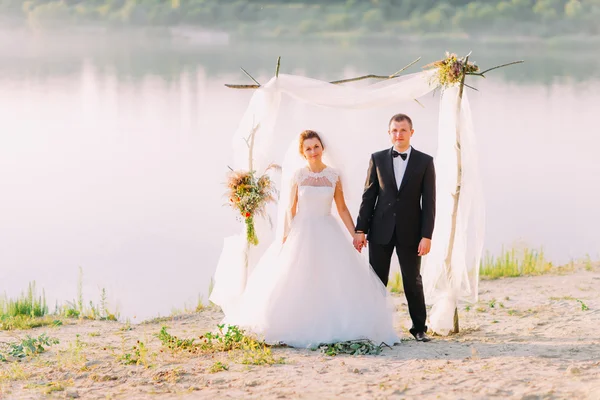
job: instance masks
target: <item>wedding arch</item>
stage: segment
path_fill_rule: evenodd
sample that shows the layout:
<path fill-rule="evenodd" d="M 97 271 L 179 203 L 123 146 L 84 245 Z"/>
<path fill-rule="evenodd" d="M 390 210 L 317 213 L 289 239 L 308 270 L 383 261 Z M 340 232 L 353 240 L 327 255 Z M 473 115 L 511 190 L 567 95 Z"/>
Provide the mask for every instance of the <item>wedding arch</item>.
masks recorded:
<path fill-rule="evenodd" d="M 230 203 L 238 211 L 244 226 L 242 233 L 225 238 L 222 252 L 215 276 L 215 285 L 210 299 L 219 304 L 225 304 L 243 292 L 249 270 L 273 239 L 275 232 L 272 222 L 286 205 L 267 204 L 277 185 L 277 179 L 272 172 L 258 172 L 278 169 L 286 154 L 295 150 L 293 145 L 300 131 L 286 126 L 284 121 L 277 121 L 281 116 L 282 102 L 289 101 L 293 110 L 308 105 L 317 109 L 352 111 L 361 115 L 372 110 L 391 106 L 398 109 L 408 102 L 419 101 L 423 96 L 439 89 L 440 95 L 437 141 L 437 152 L 434 156 L 436 171 L 436 220 L 431 252 L 423 258 L 422 272 L 426 302 L 432 306 L 429 319 L 431 329 L 438 334 L 458 333 L 459 329 L 457 306 L 459 302 L 476 302 L 478 298 L 479 269 L 484 242 L 485 208 L 479 173 L 477 147 L 467 89 L 478 90 L 464 82 L 467 76 L 484 77 L 487 72 L 524 61 L 517 61 L 483 70 L 469 60 L 470 54 L 462 58 L 447 53 L 446 58 L 426 66 L 425 71 L 401 76 L 406 69 L 418 62 L 420 58 L 389 76 L 369 75 L 329 82 L 294 75 L 280 74 L 280 58 L 278 58 L 275 74 L 264 86 L 242 69 L 254 83 L 250 85 L 225 85 L 230 88 L 255 90 L 233 138 L 233 165 L 229 183 L 231 192 Z M 331 129 L 324 135 L 326 148 L 333 147 L 343 175 L 352 164 L 363 163 L 365 172 L 370 151 L 368 134 L 354 129 L 353 114 L 345 113 L 340 129 Z M 377 79 L 376 83 L 358 86 L 347 83 Z M 354 179 L 365 181 L 364 174 Z"/>

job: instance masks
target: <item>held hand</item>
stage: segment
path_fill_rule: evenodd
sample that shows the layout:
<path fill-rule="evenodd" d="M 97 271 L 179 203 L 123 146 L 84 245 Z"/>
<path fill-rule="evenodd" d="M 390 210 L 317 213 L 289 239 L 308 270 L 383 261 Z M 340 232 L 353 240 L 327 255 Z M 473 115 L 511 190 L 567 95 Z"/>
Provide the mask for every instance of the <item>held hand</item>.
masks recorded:
<path fill-rule="evenodd" d="M 353 240 L 353 244 L 355 248 L 359 253 L 361 252 L 363 247 L 366 247 L 366 243 L 367 243 L 364 233 L 355 233 L 354 236 Z"/>
<path fill-rule="evenodd" d="M 418 246 L 418 255 L 421 256 L 427 255 L 430 251 L 431 247 L 431 239 L 426 238 L 422 238 Z"/>

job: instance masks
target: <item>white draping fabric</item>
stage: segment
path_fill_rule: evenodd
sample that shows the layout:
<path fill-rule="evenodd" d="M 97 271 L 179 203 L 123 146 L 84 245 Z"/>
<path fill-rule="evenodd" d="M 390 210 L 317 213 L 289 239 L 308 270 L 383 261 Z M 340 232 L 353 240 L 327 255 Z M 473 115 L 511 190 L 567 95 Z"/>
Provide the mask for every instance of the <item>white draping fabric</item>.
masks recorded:
<path fill-rule="evenodd" d="M 442 92 L 439 115 L 438 150 L 435 157 L 437 198 L 436 199 L 436 222 L 430 254 L 423 260 L 422 271 L 426 302 L 433 305 L 429 317 L 431 329 L 440 334 L 447 334 L 453 330 L 453 317 L 455 308 L 459 301 L 476 302 L 478 297 L 479 267 L 483 248 L 485 221 L 485 206 L 479 173 L 475 137 L 467 92 L 463 93 L 458 119 L 458 87 L 451 87 Z M 457 128 L 460 136 L 460 165 L 461 175 L 454 243 L 452 251 L 451 270 L 447 269 L 445 262 L 449 249 L 452 224 L 452 217 L 457 184 L 457 176 L 459 168 L 457 151 Z"/>
<path fill-rule="evenodd" d="M 437 177 L 437 214 L 431 254 L 424 258 L 422 270 L 427 303 L 433 305 L 429 326 L 437 333 L 447 334 L 452 323 L 455 308 L 459 300 L 476 301 L 479 266 L 483 242 L 484 206 L 478 171 L 476 146 L 468 99 L 463 95 L 460 118 L 456 118 L 458 95 L 456 87 L 443 91 L 439 114 L 438 151 L 435 158 Z M 433 91 L 437 85 L 431 80 L 436 71 L 429 70 L 369 85 L 334 85 L 323 81 L 297 76 L 281 74 L 256 90 L 233 138 L 234 169 L 245 169 L 249 167 L 247 141 L 252 130 L 257 128 L 254 141 L 253 168 L 261 173 L 269 164 L 290 165 L 289 156 L 300 131 L 296 129 L 288 129 L 278 118 L 284 94 L 295 101 L 299 107 L 306 105 L 353 111 L 372 110 L 388 106 L 399 106 Z M 246 271 L 243 261 L 246 248 L 243 231 L 239 234 L 226 238 L 215 276 L 215 284 L 210 300 L 222 307 L 225 313 L 243 291 Z M 343 172 L 358 162 L 364 162 L 365 172 L 370 153 L 368 132 L 360 133 L 351 129 L 328 129 L 324 134 L 326 151 L 346 179 L 358 179 L 362 185 L 365 176 L 350 177 Z M 451 274 L 447 272 L 444 261 L 448 248 L 457 171 L 456 140 L 457 124 L 461 135 L 462 181 L 453 253 Z M 249 247 L 249 270 L 264 252 L 277 252 L 281 229 L 272 227 L 269 237 L 273 240 L 264 240 L 256 247 Z M 288 205 L 284 194 L 278 205 L 269 209 L 271 217 L 281 226 L 282 209 Z M 285 180 L 294 172 L 284 169 L 283 173 L 275 178 L 283 195 L 287 189 Z M 362 193 L 349 193 L 346 187 L 346 198 L 357 199 Z M 263 223 L 264 229 L 256 229 L 260 240 L 269 226 Z M 315 129 L 307 125 L 306 129 Z"/>

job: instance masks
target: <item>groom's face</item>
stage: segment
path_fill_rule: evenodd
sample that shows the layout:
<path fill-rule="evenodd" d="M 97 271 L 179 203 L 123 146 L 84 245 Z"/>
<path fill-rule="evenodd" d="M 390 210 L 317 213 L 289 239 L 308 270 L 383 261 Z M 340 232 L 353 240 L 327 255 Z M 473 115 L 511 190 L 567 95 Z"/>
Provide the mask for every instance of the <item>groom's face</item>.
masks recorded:
<path fill-rule="evenodd" d="M 390 124 L 388 134 L 389 132 L 390 139 L 395 148 L 403 150 L 407 149 L 410 145 L 410 140 L 414 132 L 411 126 L 407 120 L 400 121 L 392 121 Z"/>

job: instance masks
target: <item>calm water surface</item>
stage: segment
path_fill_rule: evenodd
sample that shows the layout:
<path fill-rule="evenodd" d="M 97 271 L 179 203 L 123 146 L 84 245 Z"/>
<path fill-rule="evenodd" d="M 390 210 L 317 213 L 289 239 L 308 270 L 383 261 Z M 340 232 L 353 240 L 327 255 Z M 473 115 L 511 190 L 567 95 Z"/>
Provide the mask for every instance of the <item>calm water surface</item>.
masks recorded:
<path fill-rule="evenodd" d="M 22 46 L 10 45 L 0 54 L 0 291 L 14 297 L 34 279 L 45 291 L 50 304 L 76 298 L 78 268 L 82 266 L 84 300 L 98 302 L 101 288 L 106 288 L 111 308 L 117 307 L 122 317 L 141 319 L 170 313 L 175 308 L 194 307 L 199 295 L 205 296 L 225 236 L 239 230 L 233 211 L 223 206 L 224 176 L 231 158 L 230 139 L 252 93 L 224 88 L 223 83 L 248 82 L 237 68 L 243 65 L 265 83 L 270 77 L 277 55 L 282 55 L 282 72 L 301 74 L 322 79 L 334 79 L 368 73 L 389 74 L 421 55 L 421 66 L 442 56 L 445 48 L 420 48 L 313 46 L 274 44 L 257 46 L 195 47 L 173 43 L 75 43 L 68 48 L 38 38 L 24 41 Z M 492 48 L 474 45 L 474 58 L 484 67 L 524 58 L 526 64 L 491 73 L 487 79 L 473 82 L 480 91 L 470 93 L 477 134 L 487 210 L 486 249 L 497 255 L 503 245 L 543 246 L 547 257 L 557 264 L 591 255 L 592 259 L 600 258 L 600 187 L 599 134 L 596 111 L 600 102 L 600 61 L 593 51 L 581 60 L 574 60 L 568 50 L 543 51 L 532 46 Z M 400 109 L 412 115 L 416 124 L 415 147 L 435 155 L 438 96 L 423 98 L 425 108 L 409 103 Z M 364 124 L 374 149 L 386 147 L 385 124 L 394 109 L 375 111 Z M 361 176 L 350 190 L 359 191 L 367 161 L 352 170 Z M 471 50 L 461 43 L 455 51 Z M 332 124 L 323 112 L 323 125 Z M 301 128 L 302 119 L 289 122 Z"/>

